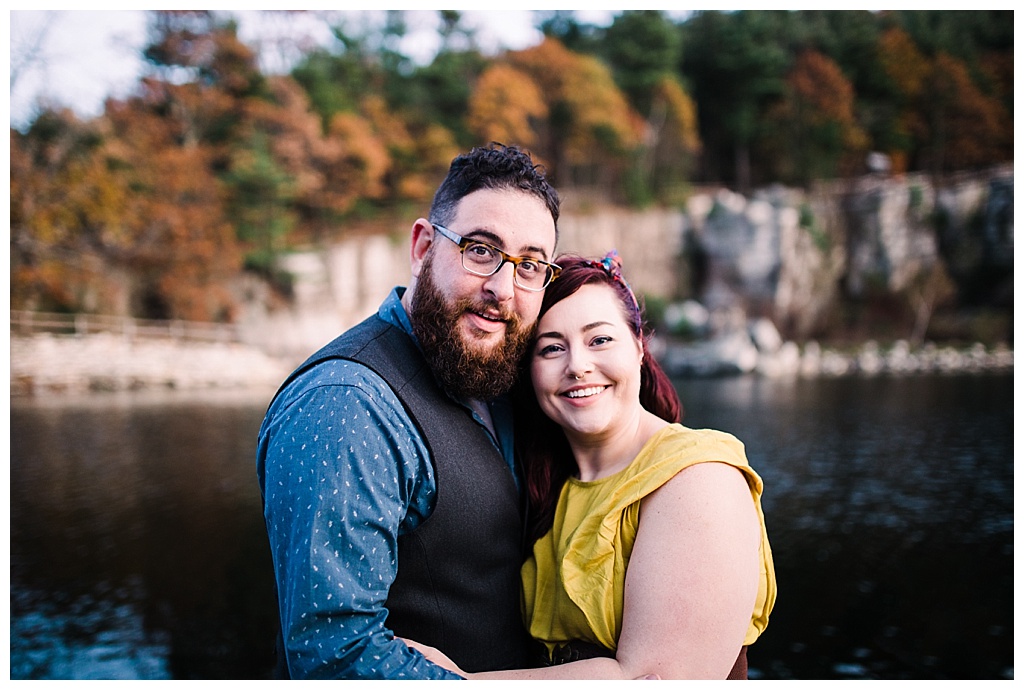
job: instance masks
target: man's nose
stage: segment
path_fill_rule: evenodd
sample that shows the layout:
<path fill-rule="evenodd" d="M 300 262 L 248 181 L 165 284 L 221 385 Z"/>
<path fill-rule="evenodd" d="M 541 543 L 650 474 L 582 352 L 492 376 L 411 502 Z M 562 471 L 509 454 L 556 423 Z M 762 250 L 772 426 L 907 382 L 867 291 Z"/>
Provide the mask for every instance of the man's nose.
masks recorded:
<path fill-rule="evenodd" d="M 488 277 L 484 287 L 494 296 L 497 301 L 504 302 L 509 300 L 514 296 L 515 286 L 515 265 L 510 262 L 505 261 L 498 269 L 495 273 Z"/>

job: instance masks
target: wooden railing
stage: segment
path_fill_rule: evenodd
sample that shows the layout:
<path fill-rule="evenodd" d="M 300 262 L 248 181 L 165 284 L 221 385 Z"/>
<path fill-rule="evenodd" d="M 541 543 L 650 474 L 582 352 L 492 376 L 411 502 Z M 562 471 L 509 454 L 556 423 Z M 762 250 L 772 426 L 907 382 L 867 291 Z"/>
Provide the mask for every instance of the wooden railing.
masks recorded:
<path fill-rule="evenodd" d="M 176 320 L 147 320 L 105 315 L 85 314 L 65 314 L 10 310 L 10 335 L 30 335 L 44 333 L 73 336 L 106 333 L 120 335 L 126 338 L 167 339 L 212 342 L 241 342 L 240 332 L 234 325 Z"/>

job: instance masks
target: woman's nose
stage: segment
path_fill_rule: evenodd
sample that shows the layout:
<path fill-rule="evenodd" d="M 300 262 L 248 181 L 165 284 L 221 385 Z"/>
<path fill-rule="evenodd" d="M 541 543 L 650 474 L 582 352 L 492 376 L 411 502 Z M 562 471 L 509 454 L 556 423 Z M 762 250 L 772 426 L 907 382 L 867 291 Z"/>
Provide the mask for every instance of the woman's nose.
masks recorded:
<path fill-rule="evenodd" d="M 570 352 L 566 369 L 566 374 L 569 378 L 577 380 L 582 380 L 592 369 L 589 359 L 584 356 L 579 355 L 575 355 Z"/>

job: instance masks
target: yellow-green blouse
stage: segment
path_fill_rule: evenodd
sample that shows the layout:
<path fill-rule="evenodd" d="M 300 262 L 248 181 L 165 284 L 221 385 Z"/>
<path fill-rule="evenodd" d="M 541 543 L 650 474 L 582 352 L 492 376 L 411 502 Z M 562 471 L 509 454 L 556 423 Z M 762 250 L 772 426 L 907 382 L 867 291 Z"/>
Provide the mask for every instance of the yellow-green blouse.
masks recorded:
<path fill-rule="evenodd" d="M 586 640 L 615 651 L 621 629 L 625 573 L 637 533 L 641 500 L 688 466 L 706 462 L 723 462 L 737 467 L 746 477 L 761 525 L 761 573 L 758 593 L 744 644 L 751 645 L 765 628 L 776 596 L 774 569 L 760 499 L 764 484 L 746 460 L 743 444 L 730 434 L 712 430 L 693 430 L 673 423 L 654 435 L 628 467 L 613 475 L 589 483 L 570 478 L 563 487 L 558 500 L 552 529 L 537 541 L 522 569 L 525 620 L 532 637 L 547 644 L 549 650 L 570 640 Z"/>

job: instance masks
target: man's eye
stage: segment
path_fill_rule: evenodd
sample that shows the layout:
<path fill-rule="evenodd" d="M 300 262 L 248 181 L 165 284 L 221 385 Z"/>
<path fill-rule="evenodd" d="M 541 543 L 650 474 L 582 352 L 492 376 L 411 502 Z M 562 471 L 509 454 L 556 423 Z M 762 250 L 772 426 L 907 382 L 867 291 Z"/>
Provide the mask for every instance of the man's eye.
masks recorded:
<path fill-rule="evenodd" d="M 473 258 L 482 259 L 490 259 L 494 254 L 493 250 L 485 245 L 479 244 L 473 244 L 466 248 L 466 253 L 470 254 Z"/>
<path fill-rule="evenodd" d="M 530 260 L 524 260 L 518 264 L 518 269 L 521 273 L 532 275 L 541 272 L 541 266 L 538 262 Z"/>

